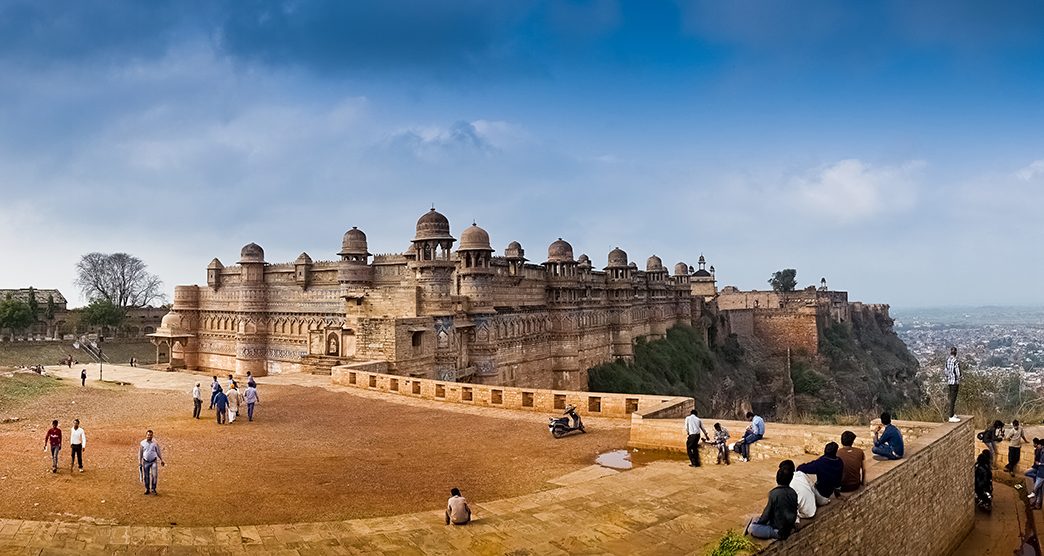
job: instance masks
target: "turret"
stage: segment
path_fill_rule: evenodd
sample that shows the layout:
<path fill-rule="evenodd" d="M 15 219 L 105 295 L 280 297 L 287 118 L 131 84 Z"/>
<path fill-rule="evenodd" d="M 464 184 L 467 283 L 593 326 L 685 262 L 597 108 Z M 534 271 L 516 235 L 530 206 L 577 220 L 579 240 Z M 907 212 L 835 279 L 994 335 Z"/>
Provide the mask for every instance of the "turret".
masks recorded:
<path fill-rule="evenodd" d="M 303 251 L 296 260 L 295 263 L 295 282 L 304 289 L 307 289 L 310 281 L 310 275 L 313 262 L 309 255 Z"/>
<path fill-rule="evenodd" d="M 458 287 L 459 294 L 470 298 L 473 306 L 491 308 L 493 303 L 493 292 L 492 277 L 494 272 L 490 265 L 493 251 L 488 233 L 474 223 L 462 233 L 460 243 L 457 251 L 458 259 L 457 267 Z"/>
<path fill-rule="evenodd" d="M 243 247 L 239 263 L 241 267 L 241 281 L 237 288 L 239 323 L 236 332 L 236 362 L 235 367 L 237 376 L 245 376 L 248 371 L 255 376 L 263 376 L 267 374 L 266 360 L 267 350 L 267 339 L 264 324 L 267 311 L 267 288 L 264 281 L 265 262 L 263 249 L 254 242 Z"/>
<path fill-rule="evenodd" d="M 216 290 L 221 286 L 221 272 L 224 267 L 218 258 L 214 258 L 207 267 L 207 282 L 209 287 Z"/>
<path fill-rule="evenodd" d="M 358 285 L 367 285 L 372 282 L 372 268 L 368 263 L 368 259 L 371 255 L 368 251 L 367 238 L 364 232 L 354 226 L 345 233 L 342 239 L 342 248 L 338 253 L 340 260 L 338 271 L 338 281 L 343 284 Z"/>
<path fill-rule="evenodd" d="M 418 219 L 416 227 L 416 233 L 412 243 L 414 257 L 409 264 L 421 293 L 421 312 L 427 314 L 449 314 L 453 313 L 451 295 L 452 275 L 456 265 L 451 258 L 451 252 L 455 239 L 450 234 L 450 225 L 447 218 L 433 208 Z"/>

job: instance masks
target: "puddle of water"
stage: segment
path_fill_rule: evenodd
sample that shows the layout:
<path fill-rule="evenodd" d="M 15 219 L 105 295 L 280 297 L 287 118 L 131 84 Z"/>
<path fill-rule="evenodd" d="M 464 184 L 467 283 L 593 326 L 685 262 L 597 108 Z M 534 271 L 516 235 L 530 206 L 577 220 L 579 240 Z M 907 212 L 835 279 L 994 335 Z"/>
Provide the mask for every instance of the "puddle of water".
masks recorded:
<path fill-rule="evenodd" d="M 688 462 L 686 454 L 682 453 L 657 450 L 620 449 L 601 454 L 596 457 L 595 463 L 604 467 L 623 470 L 629 469 L 656 461 L 671 460 Z"/>
<path fill-rule="evenodd" d="M 615 450 L 598 455 L 595 460 L 597 464 L 607 468 L 625 470 L 633 468 L 634 464 L 630 459 L 630 453 L 626 450 Z"/>

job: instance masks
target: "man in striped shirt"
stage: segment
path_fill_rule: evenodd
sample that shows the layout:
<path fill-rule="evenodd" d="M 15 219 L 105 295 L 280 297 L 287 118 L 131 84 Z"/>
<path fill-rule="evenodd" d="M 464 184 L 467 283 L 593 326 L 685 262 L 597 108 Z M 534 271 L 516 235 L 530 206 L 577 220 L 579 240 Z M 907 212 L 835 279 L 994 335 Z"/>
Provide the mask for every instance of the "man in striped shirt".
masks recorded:
<path fill-rule="evenodd" d="M 949 422 L 955 423 L 961 421 L 955 414 L 955 406 L 958 394 L 960 382 L 960 369 L 959 362 L 957 358 L 957 347 L 951 347 L 950 354 L 946 360 L 945 369 L 945 373 L 948 384 L 949 404 Z"/>

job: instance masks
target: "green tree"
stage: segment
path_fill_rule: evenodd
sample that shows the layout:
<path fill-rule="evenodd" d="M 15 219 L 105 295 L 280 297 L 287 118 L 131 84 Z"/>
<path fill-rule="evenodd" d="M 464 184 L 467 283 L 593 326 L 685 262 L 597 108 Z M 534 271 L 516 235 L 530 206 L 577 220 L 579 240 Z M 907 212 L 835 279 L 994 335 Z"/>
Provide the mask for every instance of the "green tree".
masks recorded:
<path fill-rule="evenodd" d="M 36 291 L 31 285 L 28 289 L 28 296 L 27 303 L 32 315 L 32 321 L 35 322 L 39 313 L 39 308 L 38 303 L 36 297 Z"/>
<path fill-rule="evenodd" d="M 774 291 L 781 292 L 790 292 L 795 290 L 797 283 L 796 277 L 797 271 L 794 269 L 783 269 L 773 273 L 772 277 L 768 281 Z"/>
<path fill-rule="evenodd" d="M 119 326 L 125 317 L 124 310 L 108 300 L 102 299 L 94 299 L 88 306 L 83 309 L 81 317 L 81 322 L 89 325 L 115 327 Z"/>
<path fill-rule="evenodd" d="M 49 294 L 47 299 L 47 303 L 45 317 L 46 315 L 47 320 L 53 320 L 56 312 L 56 305 L 53 294 Z"/>
<path fill-rule="evenodd" d="M 23 301 L 15 299 L 9 294 L 3 301 L 0 301 L 0 330 L 7 329 L 11 331 L 11 336 L 20 331 L 24 330 L 34 322 L 34 317 L 32 311 L 27 303 Z"/>

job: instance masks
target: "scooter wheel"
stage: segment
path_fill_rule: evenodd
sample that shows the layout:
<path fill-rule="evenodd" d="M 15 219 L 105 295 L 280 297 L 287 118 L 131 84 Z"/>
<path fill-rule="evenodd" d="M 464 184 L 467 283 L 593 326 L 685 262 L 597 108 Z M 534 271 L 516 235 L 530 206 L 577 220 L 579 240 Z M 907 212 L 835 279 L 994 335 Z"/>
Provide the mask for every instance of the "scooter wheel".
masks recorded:
<path fill-rule="evenodd" d="M 556 427 L 551 431 L 554 438 L 561 438 L 566 433 L 560 428 Z"/>

